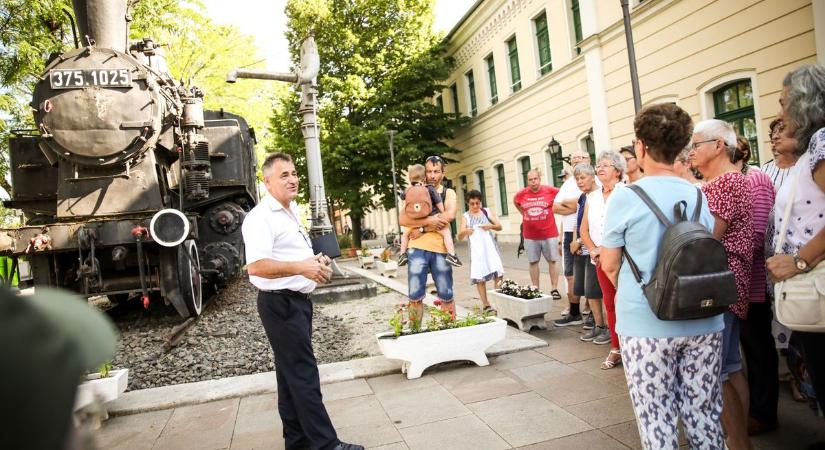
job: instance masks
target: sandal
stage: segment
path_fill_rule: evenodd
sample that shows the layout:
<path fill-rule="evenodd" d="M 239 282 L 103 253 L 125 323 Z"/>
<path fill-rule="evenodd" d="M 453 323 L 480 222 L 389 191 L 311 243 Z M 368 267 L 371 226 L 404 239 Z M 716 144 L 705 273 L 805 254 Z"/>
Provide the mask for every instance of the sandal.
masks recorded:
<path fill-rule="evenodd" d="M 622 364 L 621 354 L 620 350 L 616 349 L 611 349 L 607 357 L 603 363 L 602 363 L 600 368 L 603 370 L 608 370 L 613 368 L 618 365 Z M 614 355 L 618 355 L 618 359 L 610 359 Z"/>
<path fill-rule="evenodd" d="M 551 292 L 551 297 L 552 295 L 553 300 L 559 300 L 562 298 L 558 290 L 557 289 L 553 289 Z"/>
<path fill-rule="evenodd" d="M 491 315 L 497 315 L 497 310 L 495 310 L 492 306 L 488 306 L 483 308 L 483 312 L 488 314 Z"/>

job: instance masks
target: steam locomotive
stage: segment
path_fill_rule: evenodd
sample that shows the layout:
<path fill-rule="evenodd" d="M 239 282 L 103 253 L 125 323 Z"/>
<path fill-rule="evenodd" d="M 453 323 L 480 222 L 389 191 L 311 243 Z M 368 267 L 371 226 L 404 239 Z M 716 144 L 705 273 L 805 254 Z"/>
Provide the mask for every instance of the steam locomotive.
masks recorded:
<path fill-rule="evenodd" d="M 205 291 L 220 285 L 239 272 L 245 261 L 240 227 L 246 213 L 257 203 L 255 134 L 242 117 L 222 111 L 204 111 L 202 90 L 177 82 L 169 73 L 162 49 L 149 37 L 133 43 L 128 41 L 128 14 L 126 0 L 72 0 L 80 40 L 75 49 L 51 57 L 34 90 L 31 105 L 37 130 L 18 131 L 10 141 L 11 199 L 4 205 L 24 211 L 25 223 L 21 228 L 0 230 L 0 252 L 29 267 L 34 285 L 64 287 L 87 296 L 108 295 L 115 303 L 139 297 L 146 307 L 152 301 L 171 303 L 182 318 L 201 314 Z"/>

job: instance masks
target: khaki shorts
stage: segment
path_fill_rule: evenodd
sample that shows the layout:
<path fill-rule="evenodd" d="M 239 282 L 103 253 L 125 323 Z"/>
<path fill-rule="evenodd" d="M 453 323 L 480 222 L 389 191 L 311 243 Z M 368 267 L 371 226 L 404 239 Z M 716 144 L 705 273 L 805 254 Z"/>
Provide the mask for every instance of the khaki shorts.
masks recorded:
<path fill-rule="evenodd" d="M 532 264 L 538 262 L 542 254 L 546 261 L 558 262 L 560 258 L 558 247 L 558 237 L 540 240 L 524 239 L 524 243 L 528 258 L 528 262 Z"/>

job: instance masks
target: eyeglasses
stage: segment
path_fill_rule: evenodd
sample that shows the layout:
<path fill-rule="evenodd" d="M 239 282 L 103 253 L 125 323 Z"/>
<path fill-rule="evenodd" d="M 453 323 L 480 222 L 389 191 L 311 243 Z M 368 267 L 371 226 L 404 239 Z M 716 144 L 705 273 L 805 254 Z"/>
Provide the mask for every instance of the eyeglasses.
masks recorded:
<path fill-rule="evenodd" d="M 434 155 L 426 158 L 426 162 L 433 162 L 443 164 L 444 162 L 444 160 L 439 156 Z"/>
<path fill-rule="evenodd" d="M 703 141 L 695 142 L 691 144 L 691 148 L 694 150 L 696 150 L 701 144 L 710 142 L 714 142 L 720 139 L 717 139 L 719 138 L 715 139 L 712 139 Z"/>
<path fill-rule="evenodd" d="M 605 164 L 599 164 L 594 167 L 597 169 L 615 167 L 615 165 L 613 164 L 607 163 Z"/>

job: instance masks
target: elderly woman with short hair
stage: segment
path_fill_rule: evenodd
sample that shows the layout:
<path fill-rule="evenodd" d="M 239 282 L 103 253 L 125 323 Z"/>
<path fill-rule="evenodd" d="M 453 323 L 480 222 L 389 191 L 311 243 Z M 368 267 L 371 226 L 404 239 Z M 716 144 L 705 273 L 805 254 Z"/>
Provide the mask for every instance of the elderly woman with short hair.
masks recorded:
<path fill-rule="evenodd" d="M 714 236 L 722 242 L 728 256 L 728 265 L 736 280 L 737 300 L 724 315 L 725 325 L 723 336 L 721 379 L 723 383 L 723 407 L 722 422 L 727 434 L 727 446 L 732 449 L 747 449 L 751 447 L 747 431 L 747 416 L 749 408 L 748 382 L 744 374 L 739 346 L 740 320 L 746 320 L 749 304 L 750 278 L 753 253 L 752 197 L 746 177 L 733 162 L 737 145 L 737 135 L 730 124 L 717 118 L 700 122 L 695 126 L 692 141 L 693 149 L 691 155 L 692 164 L 702 173 L 706 182 L 701 188 L 707 197 L 710 210 L 715 218 Z"/>
<path fill-rule="evenodd" d="M 596 344 L 611 344 L 611 349 L 601 367 L 603 369 L 610 369 L 621 363 L 621 356 L 618 336 L 615 331 L 616 316 L 615 311 L 615 286 L 609 281 L 600 264 L 600 254 L 608 200 L 615 189 L 624 185 L 621 181 L 626 169 L 626 161 L 622 155 L 613 151 L 607 151 L 600 154 L 595 167 L 597 176 L 602 184 L 601 188 L 587 195 L 581 229 L 582 240 L 590 255 L 591 261 L 596 267 L 596 273 L 603 296 L 603 301 L 597 301 L 590 304 L 596 324 L 592 331 L 592 341 Z M 607 322 L 606 327 L 603 321 L 599 324 L 601 313 L 601 302 L 606 309 Z M 586 335 L 581 338 L 586 341 Z"/>
<path fill-rule="evenodd" d="M 779 282 L 813 269 L 825 259 L 825 68 L 821 65 L 801 66 L 785 76 L 780 101 L 780 116 L 785 126 L 785 134 L 794 137 L 803 153 L 777 193 L 775 207 L 775 239 L 780 239 L 782 224 L 786 228 L 781 253 L 767 259 L 767 268 L 772 279 Z M 825 333 L 793 331 L 794 339 L 799 339 L 804 350 L 807 366 L 820 408 L 825 409 Z M 781 222 L 787 207 L 791 216 L 785 225 Z"/>

